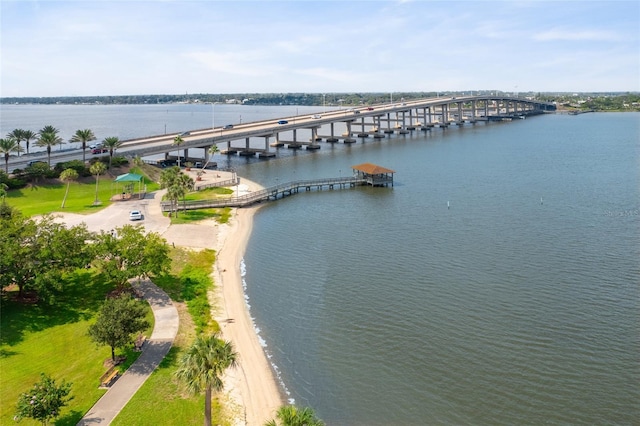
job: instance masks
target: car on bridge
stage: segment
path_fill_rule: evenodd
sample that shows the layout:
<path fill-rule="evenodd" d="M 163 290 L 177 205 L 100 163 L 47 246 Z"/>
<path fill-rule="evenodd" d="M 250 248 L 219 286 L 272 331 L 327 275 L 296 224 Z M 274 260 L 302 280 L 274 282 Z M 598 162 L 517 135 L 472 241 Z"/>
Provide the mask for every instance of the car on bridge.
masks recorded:
<path fill-rule="evenodd" d="M 276 123 L 280 125 L 288 124 L 288 121 L 286 120 L 280 120 Z"/>
<path fill-rule="evenodd" d="M 234 127 L 233 124 L 228 124 L 223 127 L 225 129 L 232 129 Z"/>
<path fill-rule="evenodd" d="M 318 119 L 322 118 L 322 116 L 318 114 L 315 114 L 310 117 L 313 119 Z"/>
<path fill-rule="evenodd" d="M 372 107 L 367 107 L 367 109 L 366 107 L 367 111 L 371 111 L 375 109 Z"/>

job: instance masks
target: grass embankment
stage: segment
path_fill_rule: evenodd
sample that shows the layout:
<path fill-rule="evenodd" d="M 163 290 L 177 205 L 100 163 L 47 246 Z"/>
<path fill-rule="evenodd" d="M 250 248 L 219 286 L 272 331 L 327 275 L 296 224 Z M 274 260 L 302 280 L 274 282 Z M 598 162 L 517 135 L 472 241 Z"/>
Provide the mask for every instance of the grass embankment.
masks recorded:
<path fill-rule="evenodd" d="M 171 218 L 171 224 L 180 224 L 189 223 L 202 220 L 210 219 L 214 219 L 219 223 L 228 223 L 232 208 L 226 207 L 224 208 L 217 208 L 179 211 L 178 215 Z M 179 203 L 193 201 L 208 200 L 227 197 L 234 191 L 224 187 L 214 187 L 188 193 L 183 201 L 181 199 Z"/>
<path fill-rule="evenodd" d="M 56 180 L 38 184 L 31 184 L 26 188 L 8 191 L 6 199 L 7 203 L 21 211 L 23 215 L 28 216 L 58 212 L 66 212 L 86 214 L 95 212 L 111 204 L 110 198 L 123 192 L 124 184 L 115 182 L 115 178 L 120 174 L 129 172 L 143 175 L 142 190 L 146 184 L 147 192 L 156 191 L 160 186 L 148 178 L 140 168 L 133 168 L 129 170 L 121 169 L 113 169 L 111 174 L 102 175 L 98 180 L 98 195 L 99 205 L 93 205 L 96 198 L 96 183 L 95 176 L 84 178 L 78 182 L 71 182 L 64 209 L 61 207 L 67 184 Z M 138 192 L 138 184 L 135 182 L 133 191 Z"/>
<path fill-rule="evenodd" d="M 155 282 L 167 292 L 178 309 L 180 320 L 178 335 L 168 355 L 113 422 L 114 426 L 159 424 L 172 425 L 201 424 L 204 413 L 204 395 L 192 396 L 185 394 L 184 386 L 176 380 L 173 375 L 177 368 L 180 357 L 200 331 L 208 333 L 218 331 L 220 326 L 211 317 L 207 294 L 212 286 L 210 275 L 216 254 L 210 250 L 192 252 L 177 248 L 172 251 L 172 276 L 156 278 Z M 228 425 L 232 423 L 226 415 L 218 398 L 213 399 L 213 424 Z"/>
<path fill-rule="evenodd" d="M 104 361 L 110 358 L 111 352 L 109 346 L 97 346 L 88 335 L 88 329 L 107 293 L 114 288 L 102 280 L 90 270 L 79 270 L 65 278 L 64 292 L 57 296 L 55 303 L 50 305 L 42 302 L 30 304 L 13 300 L 14 292 L 5 292 L 1 301 L 0 374 L 1 379 L 0 396 L 0 424 L 12 424 L 16 403 L 20 393 L 28 391 L 34 383 L 39 381 L 41 372 L 45 372 L 58 381 L 72 382 L 71 394 L 74 398 L 62 412 L 55 425 L 75 425 L 106 390 L 99 389 L 100 378 L 105 371 Z M 126 355 L 128 365 L 140 354 L 130 350 L 115 352 L 119 355 Z M 146 332 L 147 336 L 153 328 L 153 316 L 150 307 L 146 316 L 152 325 Z M 25 418 L 22 423 L 28 425 L 35 425 L 40 423 Z"/>

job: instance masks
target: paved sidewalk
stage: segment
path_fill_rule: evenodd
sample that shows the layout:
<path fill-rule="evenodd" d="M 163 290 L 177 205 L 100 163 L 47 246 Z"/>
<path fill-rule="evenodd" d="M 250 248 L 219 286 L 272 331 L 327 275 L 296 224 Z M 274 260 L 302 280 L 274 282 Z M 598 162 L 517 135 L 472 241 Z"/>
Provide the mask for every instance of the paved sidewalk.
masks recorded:
<path fill-rule="evenodd" d="M 166 293 L 151 282 L 147 280 L 141 282 L 138 286 L 144 297 L 149 303 L 153 311 L 155 319 L 155 326 L 152 334 L 145 344 L 141 355 L 130 367 L 111 387 L 86 414 L 78 423 L 78 426 L 100 424 L 101 426 L 110 424 L 164 358 L 170 349 L 178 331 L 179 319 L 177 310 Z"/>

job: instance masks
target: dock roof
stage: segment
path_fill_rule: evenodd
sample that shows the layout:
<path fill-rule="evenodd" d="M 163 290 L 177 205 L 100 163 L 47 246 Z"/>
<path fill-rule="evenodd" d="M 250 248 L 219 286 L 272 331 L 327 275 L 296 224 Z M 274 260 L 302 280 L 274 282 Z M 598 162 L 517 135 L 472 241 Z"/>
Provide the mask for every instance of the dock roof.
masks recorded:
<path fill-rule="evenodd" d="M 395 171 L 390 169 L 385 168 L 371 163 L 363 163 L 358 165 L 352 166 L 352 169 L 357 170 L 370 175 L 382 174 L 391 173 L 395 173 Z"/>

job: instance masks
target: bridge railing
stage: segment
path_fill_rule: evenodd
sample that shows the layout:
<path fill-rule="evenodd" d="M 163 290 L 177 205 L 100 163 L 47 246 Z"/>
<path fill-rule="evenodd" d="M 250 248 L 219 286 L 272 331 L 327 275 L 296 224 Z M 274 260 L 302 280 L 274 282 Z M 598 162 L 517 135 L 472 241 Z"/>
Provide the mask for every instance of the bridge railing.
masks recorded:
<path fill-rule="evenodd" d="M 195 188 L 196 191 L 198 191 L 209 188 L 220 187 L 226 187 L 238 185 L 240 183 L 240 179 L 239 178 L 236 178 L 232 179 L 204 184 L 197 185 Z"/>

